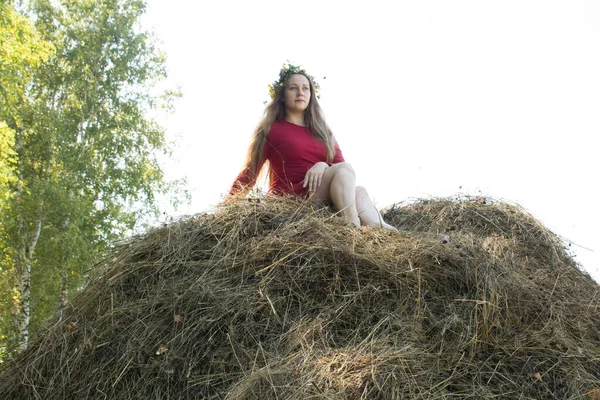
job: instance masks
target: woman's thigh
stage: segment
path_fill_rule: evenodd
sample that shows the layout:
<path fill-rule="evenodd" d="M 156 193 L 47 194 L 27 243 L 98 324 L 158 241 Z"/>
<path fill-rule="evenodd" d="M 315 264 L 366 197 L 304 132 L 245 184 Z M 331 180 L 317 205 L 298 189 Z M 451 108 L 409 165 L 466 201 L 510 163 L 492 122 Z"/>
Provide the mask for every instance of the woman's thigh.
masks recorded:
<path fill-rule="evenodd" d="M 341 170 L 349 171 L 354 175 L 354 171 L 350 163 L 342 162 L 333 165 L 326 169 L 324 173 L 322 178 L 321 183 L 317 188 L 314 193 L 311 197 L 312 200 L 320 201 L 331 202 L 331 198 L 330 191 L 332 181 L 336 174 Z"/>

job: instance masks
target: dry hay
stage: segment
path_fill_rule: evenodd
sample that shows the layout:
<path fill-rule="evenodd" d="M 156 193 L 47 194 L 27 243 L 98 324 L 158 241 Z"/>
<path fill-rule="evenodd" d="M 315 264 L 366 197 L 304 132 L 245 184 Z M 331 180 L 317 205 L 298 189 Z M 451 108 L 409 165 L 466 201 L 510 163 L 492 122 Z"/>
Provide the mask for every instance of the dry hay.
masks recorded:
<path fill-rule="evenodd" d="M 51 320 L 35 342 L 0 374 L 0 393 L 10 399 L 297 399 L 443 399 L 447 398 L 570 399 L 600 397 L 600 323 L 598 285 L 574 263 L 556 236 L 518 207 L 483 199 L 434 199 L 388 209 L 385 217 L 402 231 L 352 228 L 325 208 L 288 199 L 238 201 L 222 206 L 218 211 L 171 223 L 122 245 L 105 263 L 101 274 L 71 302 L 62 315 Z"/>

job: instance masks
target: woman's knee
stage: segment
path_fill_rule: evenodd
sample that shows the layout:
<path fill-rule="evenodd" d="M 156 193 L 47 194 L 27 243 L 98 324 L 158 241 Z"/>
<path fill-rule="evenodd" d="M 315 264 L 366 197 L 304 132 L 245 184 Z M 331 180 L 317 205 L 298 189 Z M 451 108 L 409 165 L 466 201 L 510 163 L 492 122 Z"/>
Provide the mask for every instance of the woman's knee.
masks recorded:
<path fill-rule="evenodd" d="M 365 187 L 361 186 L 356 186 L 355 191 L 355 193 L 357 197 L 365 195 L 368 195 L 368 193 Z"/>
<path fill-rule="evenodd" d="M 340 162 L 342 163 L 335 164 L 331 167 L 335 167 L 341 171 L 345 171 L 350 172 L 353 174 L 355 173 L 353 168 L 351 164 L 347 162 Z"/>
<path fill-rule="evenodd" d="M 354 169 L 352 168 L 351 164 L 344 162 L 336 164 L 335 164 L 329 168 L 332 169 L 333 175 L 335 177 L 337 176 L 341 178 L 342 177 L 346 180 L 354 180 L 356 176 L 355 175 Z"/>
<path fill-rule="evenodd" d="M 333 179 L 339 184 L 341 184 L 349 189 L 349 185 L 354 189 L 356 177 L 354 171 L 348 168 L 340 168 L 335 174 Z"/>
<path fill-rule="evenodd" d="M 351 194 L 354 188 L 356 179 L 354 171 L 352 167 L 349 163 L 344 162 L 342 163 L 338 163 L 333 165 L 326 170 L 321 184 L 315 192 L 313 198 L 318 200 L 331 201 L 331 190 L 339 191 L 340 189 L 347 193 Z"/>

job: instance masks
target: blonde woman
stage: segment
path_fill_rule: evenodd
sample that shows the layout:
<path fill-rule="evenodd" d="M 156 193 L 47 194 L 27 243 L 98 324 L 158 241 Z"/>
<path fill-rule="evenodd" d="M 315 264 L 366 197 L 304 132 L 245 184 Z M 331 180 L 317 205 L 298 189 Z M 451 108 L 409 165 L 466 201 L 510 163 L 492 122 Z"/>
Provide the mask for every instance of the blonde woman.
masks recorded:
<path fill-rule="evenodd" d="M 270 184 L 269 193 L 280 194 L 292 194 L 331 204 L 345 219 L 357 226 L 375 226 L 395 230 L 392 226 L 384 222 L 363 186 L 356 186 L 354 169 L 345 160 L 335 138 L 325 121 L 323 113 L 317 98 L 318 83 L 300 67 L 287 64 L 281 69 L 278 80 L 270 85 L 271 102 L 267 104 L 263 117 L 255 130 L 247 155 L 245 166 L 236 179 L 230 191 L 230 195 L 245 196 L 254 185 L 262 168 L 267 167 Z"/>

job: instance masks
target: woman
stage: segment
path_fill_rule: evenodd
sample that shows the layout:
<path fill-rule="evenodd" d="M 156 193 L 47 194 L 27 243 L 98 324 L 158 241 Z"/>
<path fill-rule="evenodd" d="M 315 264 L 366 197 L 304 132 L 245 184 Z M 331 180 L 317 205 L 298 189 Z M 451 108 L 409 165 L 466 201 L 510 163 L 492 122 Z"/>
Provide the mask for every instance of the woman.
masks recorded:
<path fill-rule="evenodd" d="M 230 195 L 245 195 L 256 182 L 258 174 L 267 161 L 270 181 L 269 193 L 292 194 L 331 204 L 348 221 L 357 226 L 375 226 L 395 230 L 392 226 L 384 222 L 364 188 L 356 185 L 354 171 L 349 163 L 345 162 L 341 151 L 331 131 L 327 125 L 317 99 L 317 91 L 319 87 L 311 76 L 298 66 L 284 64 L 277 81 L 270 85 L 271 102 L 266 106 L 264 116 L 255 130 L 247 155 L 245 167 L 235 181 L 230 191 Z"/>

